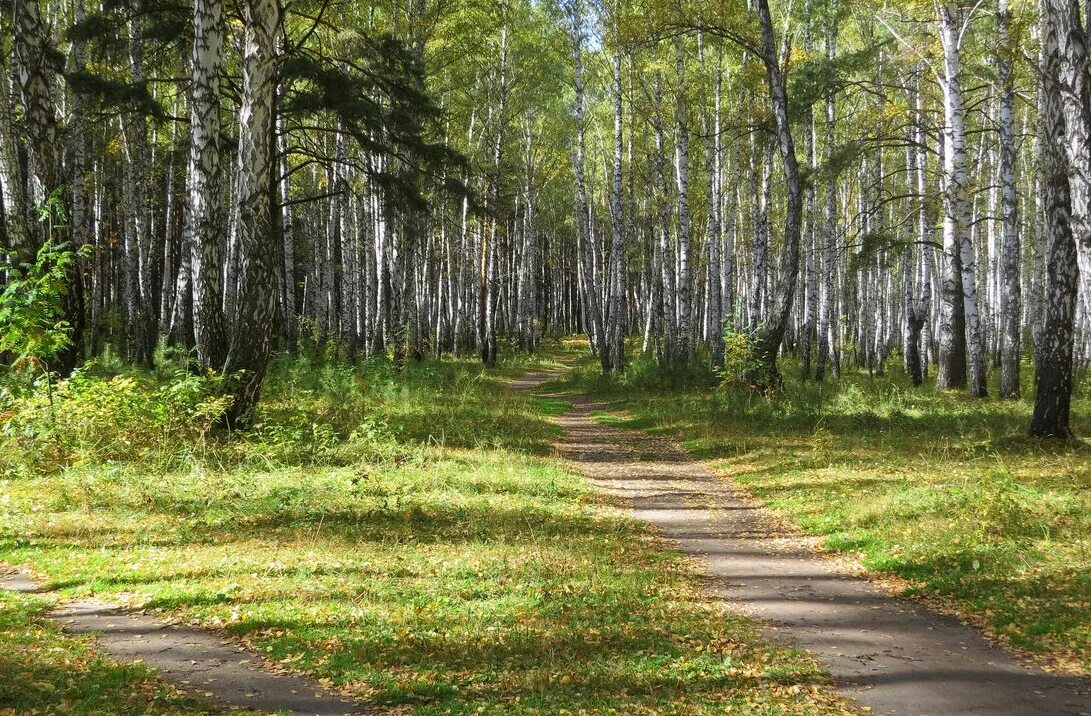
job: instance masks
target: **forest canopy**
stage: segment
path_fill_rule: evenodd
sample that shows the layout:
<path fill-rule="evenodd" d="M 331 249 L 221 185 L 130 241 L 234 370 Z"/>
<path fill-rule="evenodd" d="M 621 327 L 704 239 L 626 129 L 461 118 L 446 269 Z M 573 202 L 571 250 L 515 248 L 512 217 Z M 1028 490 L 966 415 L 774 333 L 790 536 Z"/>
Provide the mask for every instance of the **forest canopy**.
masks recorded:
<path fill-rule="evenodd" d="M 227 428 L 250 425 L 271 356 L 311 339 L 349 360 L 386 353 L 401 361 L 472 352 L 492 367 L 500 350 L 533 350 L 542 337 L 582 333 L 605 373 L 622 373 L 637 353 L 677 372 L 701 363 L 750 390 L 776 392 L 782 383 L 779 358 L 796 356 L 803 379 L 820 381 L 849 367 L 873 374 L 903 370 L 915 386 L 934 374 L 937 387 L 983 396 L 1018 397 L 1025 357 L 1034 363 L 1034 435 L 1067 437 L 1073 375 L 1091 362 L 1091 80 L 1081 5 L 1074 0 L 950 2 L 743 1 L 420 0 L 362 3 L 327 0 L 201 0 L 178 4 L 120 0 L 13 0 L 0 19 L 0 176 L 4 257 L 0 350 L 17 368 L 61 378 L 104 351 L 150 367 L 165 348 L 187 357 L 193 369 L 223 376 Z"/>

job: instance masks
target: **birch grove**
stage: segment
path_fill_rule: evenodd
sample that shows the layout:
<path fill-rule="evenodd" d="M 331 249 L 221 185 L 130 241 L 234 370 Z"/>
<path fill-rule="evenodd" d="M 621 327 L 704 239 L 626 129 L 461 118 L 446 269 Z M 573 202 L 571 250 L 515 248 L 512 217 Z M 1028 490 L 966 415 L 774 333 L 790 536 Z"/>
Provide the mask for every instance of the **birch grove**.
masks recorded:
<path fill-rule="evenodd" d="M 63 375 L 105 352 L 149 367 L 167 350 L 186 357 L 194 370 L 221 373 L 233 401 L 228 427 L 245 427 L 255 420 L 263 375 L 274 354 L 316 348 L 351 362 L 385 355 L 396 363 L 476 353 L 486 367 L 548 339 L 578 334 L 606 372 L 620 375 L 640 362 L 676 373 L 701 367 L 760 393 L 782 390 L 790 361 L 803 381 L 833 381 L 843 372 L 904 373 L 907 385 L 965 392 L 965 399 L 1033 397 L 1035 434 L 1066 436 L 1069 399 L 1091 359 L 1091 77 L 1082 4 L 1073 0 L 965 2 L 728 0 L 726 4 L 572 0 L 442 3 L 414 0 L 343 4 L 322 0 L 190 0 L 168 8 L 124 1 L 100 6 L 81 0 L 14 0 L 0 14 L 0 205 L 6 281 L 47 248 L 79 249 L 65 282 L 63 316 L 71 341 L 54 368 Z"/>

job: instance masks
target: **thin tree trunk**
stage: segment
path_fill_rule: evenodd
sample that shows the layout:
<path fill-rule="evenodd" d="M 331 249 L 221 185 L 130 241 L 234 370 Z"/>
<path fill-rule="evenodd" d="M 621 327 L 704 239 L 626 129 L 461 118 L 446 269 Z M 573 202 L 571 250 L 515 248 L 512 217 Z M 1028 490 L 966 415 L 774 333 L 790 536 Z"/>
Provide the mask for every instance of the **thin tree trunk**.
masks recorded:
<path fill-rule="evenodd" d="M 827 362 L 832 361 L 835 344 L 832 321 L 835 296 L 834 284 L 837 256 L 837 217 L 836 180 L 831 175 L 826 182 L 823 233 L 823 248 L 819 312 L 817 329 L 818 345 L 815 373 L 815 380 L 820 381 L 824 379 Z M 834 93 L 829 92 L 825 105 L 825 154 L 827 163 L 833 158 L 836 127 L 836 109 Z M 832 17 L 826 31 L 825 41 L 826 59 L 831 64 L 836 57 L 836 46 L 838 25 L 836 18 L 837 8 L 834 0 L 830 11 Z"/>
<path fill-rule="evenodd" d="M 190 148 L 188 206 L 190 230 L 190 280 L 192 295 L 194 336 L 198 360 L 204 369 L 222 367 L 227 351 L 222 302 L 222 235 L 225 230 L 221 162 L 220 79 L 224 38 L 224 17 L 222 0 L 194 0 L 194 38 L 190 108 L 191 143 Z"/>
<path fill-rule="evenodd" d="M 801 376 L 805 381 L 811 377 L 812 361 L 812 346 L 815 329 L 817 308 L 816 303 L 817 290 L 816 279 L 816 236 L 815 225 L 817 218 L 817 199 L 815 182 L 808 181 L 805 191 L 806 213 L 806 226 L 804 240 L 804 246 L 806 253 L 802 313 L 803 313 L 800 337 Z M 817 139 L 813 108 L 807 105 L 805 124 L 805 151 L 808 175 L 813 175 L 817 163 L 816 154 Z M 812 0 L 806 0 L 804 8 L 804 50 L 809 57 L 813 52 L 812 21 Z"/>
<path fill-rule="evenodd" d="M 1015 168 L 1014 94 L 1009 26 L 1011 15 L 1007 0 L 999 0 L 998 19 L 1000 51 L 997 58 L 1001 91 L 999 107 L 1000 178 L 1003 233 L 1001 244 L 1000 267 L 1001 271 L 1000 300 L 1001 375 L 999 393 L 1002 398 L 1018 397 L 1020 393 L 1021 336 L 1020 332 L 1022 307 L 1020 267 L 1021 251 L 1016 199 Z"/>
<path fill-rule="evenodd" d="M 608 318 L 609 324 L 609 355 L 610 371 L 621 374 L 625 366 L 624 343 L 627 332 L 626 297 L 627 260 L 622 198 L 623 181 L 622 170 L 623 148 L 622 79 L 622 56 L 620 46 L 615 49 L 612 65 L 613 77 L 613 115 L 614 125 L 613 168 L 611 186 L 611 203 L 610 207 L 612 240 L 611 253 L 611 276 Z M 620 43 L 620 36 L 614 39 Z"/>
<path fill-rule="evenodd" d="M 10 82 L 11 72 L 7 64 L 10 48 L 5 40 L 0 40 L 0 190 L 2 194 L 6 244 L 3 248 L 10 253 L 8 260 L 15 265 L 32 259 L 33 244 L 28 223 L 28 209 L 21 172 L 13 113 L 18 91 Z"/>
<path fill-rule="evenodd" d="M 575 173 L 577 200 L 577 224 L 578 236 L 583 248 L 583 275 L 584 321 L 589 330 L 589 338 L 592 349 L 598 352 L 601 366 L 604 373 L 609 371 L 609 361 L 606 338 L 593 277 L 594 253 L 593 241 L 589 219 L 589 206 L 585 174 L 585 116 L 583 84 L 582 49 L 584 39 L 580 4 L 578 0 L 572 0 L 569 10 L 573 45 L 575 108 L 577 132 L 573 169 Z"/>
<path fill-rule="evenodd" d="M 772 303 L 773 311 L 752 341 L 750 379 L 752 384 L 764 389 L 778 387 L 781 379 L 777 365 L 777 355 L 790 318 L 800 265 L 800 245 L 803 204 L 802 183 L 790 125 L 787 92 L 776 51 L 775 36 L 768 0 L 756 0 L 761 30 L 760 54 L 766 70 L 775 129 L 781 156 L 787 200 L 784 234 L 784 246 L 778 279 L 774 289 Z"/>
<path fill-rule="evenodd" d="M 707 108 L 702 113 L 702 133 L 704 137 L 705 165 L 709 192 L 706 242 L 708 255 L 707 276 L 707 292 L 705 332 L 709 346 L 711 366 L 715 369 L 724 365 L 723 316 L 723 300 L 721 278 L 721 203 L 719 148 L 719 122 L 718 111 L 714 120 L 710 121 Z M 719 107 L 720 75 L 718 71 L 714 81 L 714 107 Z M 699 36 L 698 41 L 699 59 L 703 75 L 705 71 L 703 39 Z M 709 134 L 715 127 L 715 136 Z"/>
<path fill-rule="evenodd" d="M 969 206 L 966 196 L 966 160 L 964 108 L 960 80 L 960 41 L 959 14 L 950 4 L 938 6 L 945 63 L 943 83 L 945 118 L 944 133 L 944 210 L 941 303 L 939 334 L 939 369 L 936 386 L 942 389 L 966 387 L 966 333 L 962 263 L 964 236 L 969 230 Z"/>
<path fill-rule="evenodd" d="M 685 66 L 682 40 L 679 35 L 675 38 L 676 52 L 676 70 L 678 83 L 675 107 L 675 121 L 677 134 L 676 151 L 676 178 L 678 198 L 678 269 L 677 286 L 678 314 L 676 344 L 673 354 L 676 367 L 688 364 L 693 351 L 692 285 L 690 264 L 691 236 L 691 219 L 689 207 L 689 141 L 685 92 Z"/>

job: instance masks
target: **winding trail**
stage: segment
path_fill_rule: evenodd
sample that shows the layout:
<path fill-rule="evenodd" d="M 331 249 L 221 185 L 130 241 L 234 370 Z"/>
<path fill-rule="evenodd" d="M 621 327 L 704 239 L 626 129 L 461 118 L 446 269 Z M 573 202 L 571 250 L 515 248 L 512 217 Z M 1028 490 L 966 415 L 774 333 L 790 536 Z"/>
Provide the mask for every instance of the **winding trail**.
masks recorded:
<path fill-rule="evenodd" d="M 550 394 L 573 405 L 572 410 L 553 421 L 564 430 L 556 451 L 605 493 L 626 502 L 635 517 L 653 525 L 681 551 L 702 563 L 711 594 L 763 621 L 775 639 L 802 647 L 821 658 L 841 692 L 876 713 L 906 716 L 1091 716 L 1091 681 L 1055 675 L 1021 665 L 973 629 L 918 604 L 890 596 L 868 580 L 839 569 L 836 563 L 815 553 L 803 540 L 785 534 L 774 519 L 726 477 L 718 476 L 676 444 L 639 431 L 601 425 L 591 415 L 609 406 L 574 394 Z M 555 370 L 525 376 L 510 383 L 512 388 L 530 392 L 564 372 Z"/>
<path fill-rule="evenodd" d="M 210 701 L 227 708 L 272 713 L 289 713 L 295 716 L 347 716 L 372 713 L 366 706 L 336 694 L 297 674 L 273 672 L 261 656 L 209 631 L 190 628 L 142 614 L 118 609 L 92 597 L 60 602 L 47 616 L 72 634 L 94 634 L 97 646 L 114 659 L 124 663 L 140 662 L 155 669 L 163 679 L 175 685 L 188 695 Z M 0 589 L 25 593 L 43 593 L 41 585 L 22 571 L 0 576 Z"/>

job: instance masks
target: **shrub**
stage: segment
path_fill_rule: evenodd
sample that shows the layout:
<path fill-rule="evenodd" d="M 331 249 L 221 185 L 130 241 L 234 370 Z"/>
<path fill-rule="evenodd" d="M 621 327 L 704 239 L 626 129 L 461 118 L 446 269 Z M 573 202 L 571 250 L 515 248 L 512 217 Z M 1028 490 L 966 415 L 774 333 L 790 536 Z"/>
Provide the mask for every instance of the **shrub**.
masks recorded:
<path fill-rule="evenodd" d="M 96 376 L 91 362 L 56 385 L 50 395 L 43 379 L 26 395 L 18 397 L 9 392 L 0 411 L 0 437 L 3 441 L 5 454 L 0 463 L 5 473 L 19 472 L 20 468 L 48 472 L 74 464 L 119 461 L 145 461 L 162 466 L 202 448 L 210 431 L 221 418 L 231 400 L 219 390 L 220 379 L 213 375 L 192 375 L 179 371 L 169 380 L 159 385 L 128 375 Z"/>

